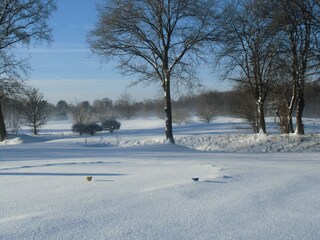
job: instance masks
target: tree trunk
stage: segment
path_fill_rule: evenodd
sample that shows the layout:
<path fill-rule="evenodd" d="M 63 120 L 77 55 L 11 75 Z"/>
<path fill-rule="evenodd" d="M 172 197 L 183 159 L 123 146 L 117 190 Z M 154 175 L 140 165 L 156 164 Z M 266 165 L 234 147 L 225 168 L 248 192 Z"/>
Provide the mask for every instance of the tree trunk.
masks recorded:
<path fill-rule="evenodd" d="M 292 117 L 294 109 L 295 109 L 297 97 L 297 83 L 296 79 L 297 77 L 295 72 L 294 71 L 293 76 L 292 94 L 290 102 L 288 106 L 287 117 L 288 130 L 289 132 L 287 133 L 292 133 L 294 132 L 293 125 Z"/>
<path fill-rule="evenodd" d="M 297 103 L 296 118 L 296 133 L 301 135 L 304 134 L 304 127 L 302 117 L 305 104 L 304 91 L 303 83 L 301 84 L 299 84 L 298 91 Z"/>
<path fill-rule="evenodd" d="M 0 95 L 0 141 L 4 141 L 6 138 L 7 134 L 5 125 L 4 118 L 2 110 L 2 98 Z"/>
<path fill-rule="evenodd" d="M 166 120 L 165 118 L 166 129 L 165 127 L 166 142 L 174 143 L 173 133 L 172 120 L 172 110 L 171 103 L 170 84 L 170 76 L 167 76 L 163 85 L 164 91 L 165 108 L 164 108 Z"/>
<path fill-rule="evenodd" d="M 264 111 L 264 103 L 262 99 L 260 98 L 257 102 L 257 111 L 258 117 L 257 115 L 258 119 L 258 127 L 259 133 L 266 134 L 266 127 Z"/>
<path fill-rule="evenodd" d="M 290 114 L 288 114 L 287 119 L 287 129 L 288 129 L 286 133 L 289 134 L 289 133 L 293 133 L 294 131 L 293 126 L 292 115 Z"/>
<path fill-rule="evenodd" d="M 282 135 L 283 134 L 288 134 L 293 132 L 292 114 L 292 110 L 290 107 L 289 103 L 285 100 L 284 100 L 278 105 L 278 109 L 276 113 L 278 118 L 279 118 L 279 123 Z"/>
<path fill-rule="evenodd" d="M 33 126 L 33 134 L 36 135 L 37 135 L 37 127 L 35 123 L 35 119 L 34 121 Z"/>
<path fill-rule="evenodd" d="M 289 103 L 284 103 L 285 105 L 283 111 L 279 116 L 281 127 L 281 133 L 286 134 L 292 133 L 294 132 L 293 125 L 292 117 L 295 104 L 295 96 L 292 96 L 291 102 Z"/>

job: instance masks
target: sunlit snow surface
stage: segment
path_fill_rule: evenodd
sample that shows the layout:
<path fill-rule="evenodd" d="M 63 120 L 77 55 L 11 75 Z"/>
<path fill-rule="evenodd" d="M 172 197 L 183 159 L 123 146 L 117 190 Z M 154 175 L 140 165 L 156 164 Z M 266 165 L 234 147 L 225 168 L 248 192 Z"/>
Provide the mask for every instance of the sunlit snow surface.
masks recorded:
<path fill-rule="evenodd" d="M 243 120 L 229 118 L 218 118 L 211 125 L 197 122 L 174 127 L 174 133 L 177 145 L 166 144 L 164 140 L 164 121 L 156 118 L 122 121 L 122 129 L 116 133 L 99 133 L 93 137 L 76 135 L 70 132 L 71 122 L 57 122 L 48 124 L 37 137 L 32 136 L 25 130 L 21 131 L 24 135 L 13 136 L 0 146 L 0 239 L 36 239 L 71 239 L 237 239 L 299 239 L 313 240 L 320 239 L 320 172 L 319 121 L 310 119 L 306 121 L 307 135 L 303 136 L 275 134 L 277 128 L 270 123 L 271 134 L 267 136 L 253 134 Z M 85 176 L 93 176 L 92 182 L 87 181 Z M 198 182 L 191 180 L 195 177 L 200 177 Z"/>

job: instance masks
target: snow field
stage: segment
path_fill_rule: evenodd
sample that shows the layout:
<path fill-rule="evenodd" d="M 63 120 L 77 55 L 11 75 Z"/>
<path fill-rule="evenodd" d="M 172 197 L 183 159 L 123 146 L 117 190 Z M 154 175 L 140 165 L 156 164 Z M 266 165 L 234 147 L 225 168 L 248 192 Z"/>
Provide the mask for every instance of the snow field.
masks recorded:
<path fill-rule="evenodd" d="M 320 235 L 320 194 L 319 190 L 320 176 L 320 161 L 317 134 L 305 136 L 301 141 L 292 135 L 288 142 L 286 136 L 276 135 L 263 136 L 257 135 L 244 135 L 243 123 L 234 119 L 221 119 L 214 125 L 195 124 L 191 126 L 181 126 L 176 128 L 176 138 L 178 145 L 163 144 L 163 131 L 156 119 L 150 119 L 141 127 L 141 120 L 124 123 L 125 128 L 116 135 L 102 134 L 92 137 L 75 135 L 67 132 L 68 126 L 56 124 L 48 126 L 40 137 L 25 135 L 12 139 L 0 146 L 0 240 L 22 240 L 115 239 L 220 239 L 267 240 L 271 239 L 318 240 Z M 86 176 L 93 176 L 92 182 L 86 181 Z M 192 177 L 200 177 L 199 182 L 192 181 Z M 283 144 L 281 152 L 277 152 L 277 148 Z M 308 148 L 303 144 L 311 144 Z"/>

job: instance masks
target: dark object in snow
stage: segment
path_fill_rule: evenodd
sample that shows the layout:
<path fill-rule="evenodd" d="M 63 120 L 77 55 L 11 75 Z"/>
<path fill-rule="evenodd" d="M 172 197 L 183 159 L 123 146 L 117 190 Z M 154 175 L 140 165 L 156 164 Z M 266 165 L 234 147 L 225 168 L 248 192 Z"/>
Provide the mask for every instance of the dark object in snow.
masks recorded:
<path fill-rule="evenodd" d="M 88 176 L 86 177 L 87 181 L 91 181 L 92 180 L 92 176 Z"/>
<path fill-rule="evenodd" d="M 199 179 L 199 177 L 195 178 L 192 178 L 193 181 L 198 181 Z"/>

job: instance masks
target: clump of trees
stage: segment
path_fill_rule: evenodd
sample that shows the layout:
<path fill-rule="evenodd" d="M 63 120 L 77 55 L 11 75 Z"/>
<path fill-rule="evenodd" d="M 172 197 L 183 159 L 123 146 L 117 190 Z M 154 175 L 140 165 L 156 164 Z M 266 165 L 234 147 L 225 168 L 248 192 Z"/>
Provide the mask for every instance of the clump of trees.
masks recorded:
<path fill-rule="evenodd" d="M 76 123 L 72 127 L 72 131 L 81 134 L 79 135 L 86 134 L 94 135 L 96 132 L 105 130 L 111 132 L 115 132 L 113 131 L 119 130 L 121 125 L 120 122 L 116 121 L 113 116 L 114 112 L 118 112 L 116 107 L 113 104 L 112 100 L 108 99 L 109 98 L 105 98 L 101 100 L 94 100 L 93 105 L 91 105 L 89 101 L 78 102 L 78 103 L 65 106 L 65 109 L 69 109 L 71 115 L 73 116 L 73 121 Z M 69 115 L 69 113 L 65 114 Z M 124 117 L 127 118 L 127 116 Z"/>
<path fill-rule="evenodd" d="M 270 1 L 248 0 L 239 0 L 235 5 L 233 1 L 228 2 L 223 9 L 220 21 L 219 59 L 223 61 L 227 78 L 237 83 L 238 89 L 251 95 L 251 99 L 255 99 L 255 104 L 250 103 L 250 99 L 246 98 L 250 104 L 252 123 L 256 132 L 266 133 L 265 118 L 266 102 L 269 97 L 272 103 L 280 122 L 281 132 L 286 133 L 304 134 L 302 116 L 306 106 L 305 94 L 307 82 L 316 79 L 319 63 L 319 33 L 320 27 L 319 22 L 320 6 L 319 1 L 314 0 Z M 294 130 L 292 118 L 295 114 L 296 126 Z M 244 103 L 243 107 L 249 106 Z"/>

